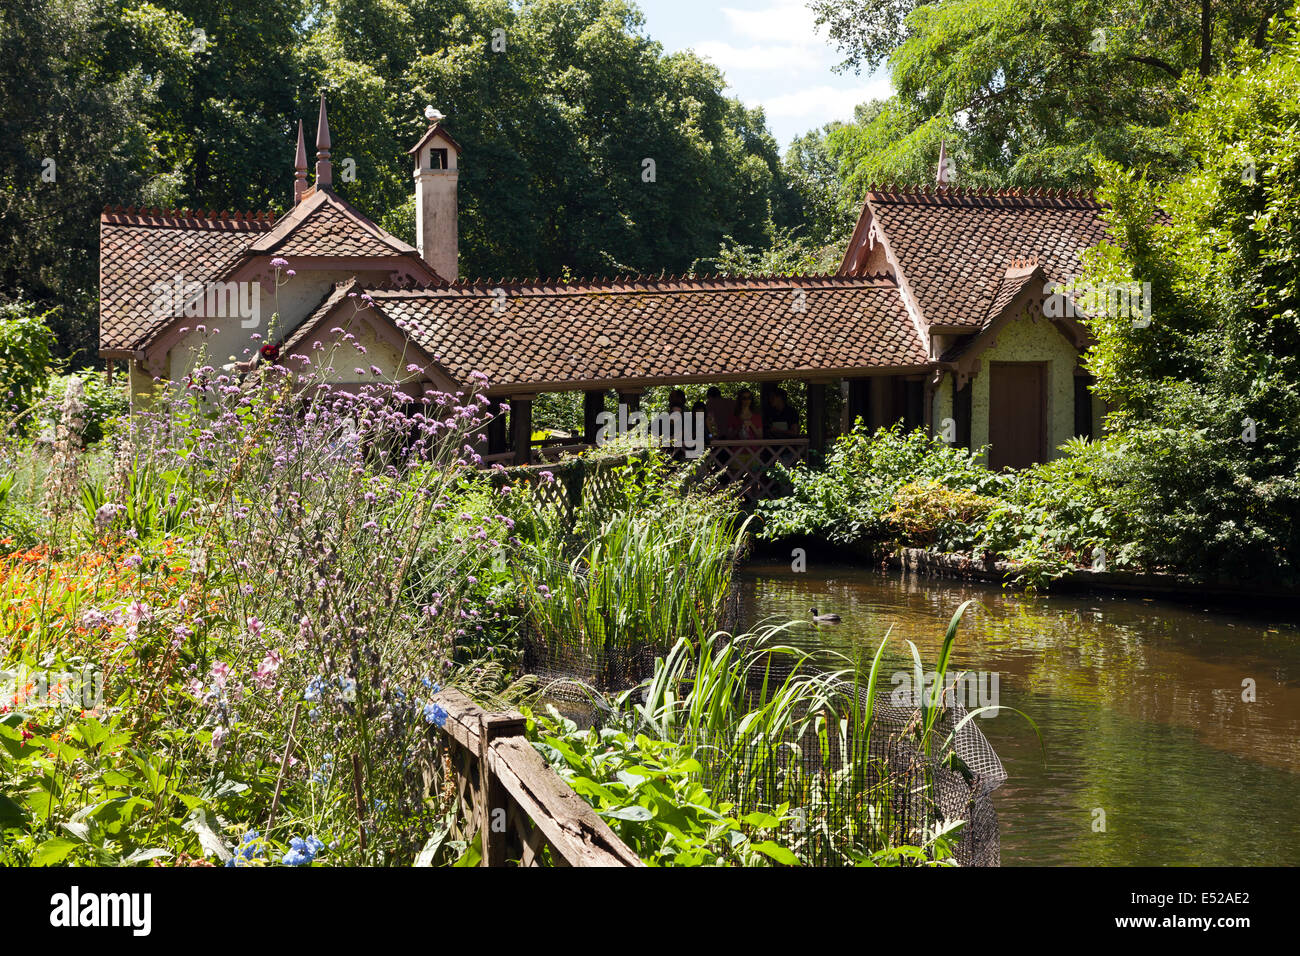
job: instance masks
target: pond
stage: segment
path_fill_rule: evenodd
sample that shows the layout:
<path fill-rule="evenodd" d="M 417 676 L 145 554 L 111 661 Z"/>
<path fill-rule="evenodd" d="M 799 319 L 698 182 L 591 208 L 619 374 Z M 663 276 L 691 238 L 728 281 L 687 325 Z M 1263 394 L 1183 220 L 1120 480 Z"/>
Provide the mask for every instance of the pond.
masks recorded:
<path fill-rule="evenodd" d="M 997 673 L 1001 705 L 1023 711 L 1036 722 L 1046 747 L 1046 761 L 1033 730 L 1021 717 L 1005 712 L 977 721 L 1003 761 L 1009 779 L 995 794 L 1002 832 L 1002 865 L 1292 865 L 1300 852 L 1300 630 L 1282 609 L 1260 616 L 1138 598 L 1095 595 L 1034 596 L 986 584 L 890 575 L 860 568 L 826 565 L 795 574 L 787 563 L 756 561 L 740 575 L 743 621 L 750 625 L 768 617 L 808 619 L 810 606 L 842 616 L 840 625 L 794 627 L 789 642 L 840 652 L 868 663 L 882 637 L 889 635 L 883 684 L 895 670 L 912 668 L 907 639 L 915 643 L 928 670 L 935 663 L 947 622 L 960 603 L 973 598 L 954 651 L 954 669 Z M 1243 701 L 1243 681 L 1253 681 L 1255 702 Z"/>

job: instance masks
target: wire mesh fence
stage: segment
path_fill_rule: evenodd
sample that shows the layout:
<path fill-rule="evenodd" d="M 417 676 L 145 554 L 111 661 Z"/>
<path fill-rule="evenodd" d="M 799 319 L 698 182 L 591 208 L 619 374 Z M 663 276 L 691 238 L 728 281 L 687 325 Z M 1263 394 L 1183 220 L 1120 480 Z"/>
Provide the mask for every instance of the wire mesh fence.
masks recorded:
<path fill-rule="evenodd" d="M 870 705 L 870 721 L 861 719 L 867 710 L 867 690 L 849 679 L 832 681 L 834 705 L 818 720 L 799 721 L 803 734 L 788 733 L 780 739 L 746 734 L 734 726 L 702 737 L 683 735 L 678 742 L 689 746 L 702 767 L 701 776 L 716 799 L 734 803 L 736 813 L 771 812 L 784 802 L 791 811 L 783 828 L 783 842 L 810 865 L 842 865 L 885 847 L 924 845 L 944 823 L 963 822 L 951 835 L 953 860 L 964 866 L 999 866 L 1001 837 L 992 795 L 1007 777 L 994 749 L 958 701 L 944 700 L 936 722 L 925 733 L 921 708 L 896 704 L 888 693 L 876 693 Z M 649 678 L 668 649 L 643 645 L 593 648 L 576 641 L 543 640 L 533 632 L 524 638 L 527 670 L 540 676 L 548 698 L 571 719 L 596 727 L 614 719 L 601 695 L 633 689 Z M 767 688 L 783 681 L 795 664 L 791 658 L 765 654 L 761 666 L 753 663 L 744 681 L 752 702 L 758 702 Z M 799 674 L 812 675 L 808 661 L 799 664 Z M 738 604 L 726 614 L 734 621 Z"/>

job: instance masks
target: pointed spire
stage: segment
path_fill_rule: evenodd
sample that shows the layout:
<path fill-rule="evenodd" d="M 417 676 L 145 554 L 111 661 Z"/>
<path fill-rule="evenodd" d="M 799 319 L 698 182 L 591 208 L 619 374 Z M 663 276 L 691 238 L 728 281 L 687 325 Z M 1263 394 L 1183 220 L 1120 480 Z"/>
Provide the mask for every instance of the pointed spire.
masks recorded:
<path fill-rule="evenodd" d="M 307 159 L 305 147 L 303 122 L 300 118 L 298 128 L 297 149 L 295 163 L 294 186 L 294 205 L 301 201 L 302 195 L 308 189 L 307 176 Z"/>
<path fill-rule="evenodd" d="M 950 184 L 950 176 L 946 151 L 946 141 L 941 140 L 941 145 L 937 167 L 936 179 L 936 183 L 939 189 L 944 189 Z"/>
<path fill-rule="evenodd" d="M 332 164 L 330 160 L 330 151 L 331 143 L 326 110 L 325 95 L 322 91 L 320 102 L 320 109 L 316 144 L 317 148 L 316 167 L 316 188 L 325 188 L 332 187 Z"/>

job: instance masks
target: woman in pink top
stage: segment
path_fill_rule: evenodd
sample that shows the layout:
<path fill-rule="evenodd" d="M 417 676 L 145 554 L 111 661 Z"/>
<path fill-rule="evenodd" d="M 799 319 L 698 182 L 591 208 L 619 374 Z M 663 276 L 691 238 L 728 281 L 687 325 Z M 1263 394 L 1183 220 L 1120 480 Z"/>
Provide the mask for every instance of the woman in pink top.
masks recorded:
<path fill-rule="evenodd" d="M 753 395 L 747 388 L 737 393 L 735 410 L 730 419 L 730 436 L 735 439 L 752 438 L 761 438 L 763 430 L 761 413 L 754 407 Z M 753 470 L 757 461 L 757 446 L 742 446 L 736 450 L 735 461 L 748 470 Z"/>
<path fill-rule="evenodd" d="M 757 438 L 762 436 L 762 422 L 761 415 L 758 410 L 754 408 L 752 393 L 746 389 L 738 393 L 735 410 L 730 417 L 729 430 L 732 436 L 736 438 Z"/>

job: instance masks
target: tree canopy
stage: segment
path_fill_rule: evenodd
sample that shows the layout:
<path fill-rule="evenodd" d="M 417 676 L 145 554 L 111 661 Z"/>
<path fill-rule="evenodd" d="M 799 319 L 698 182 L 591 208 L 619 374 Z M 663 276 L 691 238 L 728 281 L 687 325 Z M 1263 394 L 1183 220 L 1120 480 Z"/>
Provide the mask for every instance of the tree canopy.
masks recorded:
<path fill-rule="evenodd" d="M 94 354 L 98 212 L 118 203 L 214 209 L 282 209 L 290 205 L 296 121 L 305 118 L 310 152 L 319 91 L 327 93 L 338 191 L 396 234 L 414 240 L 413 186 L 407 150 L 425 129 L 424 105 L 436 105 L 465 151 L 460 183 L 461 269 L 466 276 L 603 275 L 628 272 L 684 272 L 728 242 L 766 248 L 777 224 L 790 225 L 796 198 L 784 182 L 779 152 L 761 113 L 728 96 L 719 70 L 690 53 L 668 54 L 645 33 L 640 11 L 622 0 L 328 0 L 255 3 L 248 0 L 14 0 L 0 16 L 0 296 L 57 306 L 61 349 L 85 362 Z M 58 173 L 51 182 L 40 176 L 48 157 Z"/>

